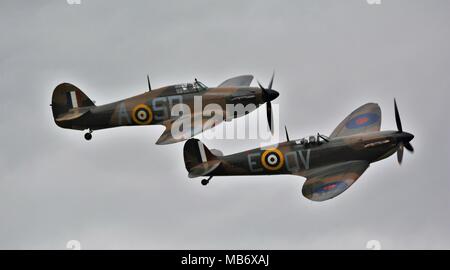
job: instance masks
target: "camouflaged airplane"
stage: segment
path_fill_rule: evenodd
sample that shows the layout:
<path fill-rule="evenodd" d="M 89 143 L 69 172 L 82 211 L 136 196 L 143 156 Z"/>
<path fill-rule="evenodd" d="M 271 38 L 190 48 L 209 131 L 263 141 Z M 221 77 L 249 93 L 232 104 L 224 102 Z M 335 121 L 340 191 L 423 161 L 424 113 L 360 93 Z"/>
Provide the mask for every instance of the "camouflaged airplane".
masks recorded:
<path fill-rule="evenodd" d="M 167 128 L 158 140 L 156 144 L 169 144 L 185 140 L 213 126 L 195 125 L 194 120 L 200 118 L 200 124 L 204 124 L 209 118 L 203 114 L 203 109 L 210 104 L 218 104 L 223 111 L 223 118 L 219 122 L 224 120 L 228 121 L 243 116 L 251 111 L 245 111 L 241 114 L 234 112 L 230 114 L 226 109 L 227 105 L 243 105 L 251 109 L 247 104 L 254 104 L 252 111 L 266 102 L 267 108 L 267 114 L 270 130 L 273 124 L 271 101 L 278 97 L 279 93 L 272 89 L 273 74 L 267 90 L 258 83 L 260 87 L 249 87 L 254 77 L 251 75 L 244 75 L 228 79 L 216 87 L 208 87 L 196 80 L 192 83 L 172 85 L 153 90 L 151 88 L 149 77 L 147 76 L 149 92 L 105 105 L 97 106 L 77 87 L 68 83 L 63 83 L 57 86 L 53 92 L 51 105 L 55 123 L 62 128 L 88 131 L 85 135 L 85 140 L 91 140 L 93 131 L 96 130 L 124 126 L 147 125 L 163 125 Z M 183 136 L 176 138 L 172 135 L 172 124 L 178 120 L 192 121 L 192 129 L 185 129 Z M 192 113 L 172 116 L 171 109 L 177 104 L 186 104 Z M 201 97 L 201 103 L 203 107 L 195 112 L 194 103 L 195 97 Z"/>
<path fill-rule="evenodd" d="M 258 148 L 226 156 L 218 150 L 213 149 L 209 150 L 202 142 L 196 139 L 189 139 L 184 145 L 184 162 L 190 178 L 208 176 L 200 182 L 206 186 L 213 176 L 248 175 L 267 175 L 290 174 L 307 177 L 302 189 L 303 196 L 313 201 L 324 201 L 335 197 L 349 188 L 363 173 L 368 168 L 370 163 L 384 159 L 397 152 L 398 163 L 402 162 L 404 147 L 411 152 L 415 151 L 409 142 L 415 137 L 411 134 L 403 131 L 397 106 L 394 100 L 397 131 L 380 131 L 381 121 L 381 111 L 378 105 L 373 103 L 368 103 L 355 110 L 338 125 L 329 137 L 320 134 L 304 139 L 291 141 L 286 130 L 287 141 L 267 148 Z"/>

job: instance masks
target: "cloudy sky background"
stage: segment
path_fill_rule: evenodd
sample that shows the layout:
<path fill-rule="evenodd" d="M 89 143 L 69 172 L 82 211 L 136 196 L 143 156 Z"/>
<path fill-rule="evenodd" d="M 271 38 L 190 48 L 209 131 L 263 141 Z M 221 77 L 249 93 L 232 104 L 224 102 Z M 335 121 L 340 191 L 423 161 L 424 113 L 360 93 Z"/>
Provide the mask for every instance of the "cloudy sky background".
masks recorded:
<path fill-rule="evenodd" d="M 0 1 L 0 125 L 0 249 L 65 249 L 68 240 L 77 239 L 85 249 L 365 249 L 367 241 L 377 239 L 384 249 L 450 249 L 449 109 L 450 31 L 450 1 L 382 0 L 382 5 L 368 5 L 365 0 L 245 1 L 140 1 L 82 0 L 82 5 L 68 5 L 65 0 L 48 1 Z M 291 139 L 321 132 L 328 135 L 340 121 L 355 108 L 367 102 L 378 102 L 383 112 L 382 129 L 395 129 L 393 98 L 397 98 L 404 129 L 416 135 L 412 143 L 416 149 L 415 155 L 405 152 L 403 166 L 398 166 L 395 155 L 372 165 L 354 186 L 335 199 L 321 203 L 310 202 L 300 194 L 304 178 L 295 176 L 215 177 L 207 187 L 202 186 L 199 179 L 188 179 L 182 156 L 183 143 L 165 146 L 154 145 L 164 127 L 144 127 L 122 128 L 94 132 L 93 141 L 85 142 L 82 132 L 60 129 L 54 124 L 49 105 L 54 87 L 61 82 L 72 82 L 100 105 L 146 91 L 146 73 L 150 74 L 153 87 L 190 81 L 196 77 L 211 87 L 232 76 L 251 73 L 266 85 L 274 68 L 276 72 L 274 86 L 282 95 L 274 102 L 280 104 L 280 124 L 288 126 Z M 259 140 L 208 140 L 204 144 L 228 154 L 259 146 Z"/>

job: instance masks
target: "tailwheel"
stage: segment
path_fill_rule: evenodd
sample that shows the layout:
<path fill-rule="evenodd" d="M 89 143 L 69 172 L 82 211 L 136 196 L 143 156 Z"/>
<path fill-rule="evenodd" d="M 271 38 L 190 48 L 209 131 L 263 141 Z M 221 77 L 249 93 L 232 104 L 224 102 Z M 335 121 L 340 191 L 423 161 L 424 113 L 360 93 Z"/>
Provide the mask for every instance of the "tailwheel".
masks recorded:
<path fill-rule="evenodd" d="M 201 182 L 202 185 L 206 186 L 209 182 L 211 180 L 212 176 L 210 176 L 210 177 L 206 179 L 202 179 Z"/>
<path fill-rule="evenodd" d="M 89 141 L 90 140 L 92 139 L 92 130 L 88 130 L 90 131 L 87 133 L 85 133 L 84 138 Z"/>

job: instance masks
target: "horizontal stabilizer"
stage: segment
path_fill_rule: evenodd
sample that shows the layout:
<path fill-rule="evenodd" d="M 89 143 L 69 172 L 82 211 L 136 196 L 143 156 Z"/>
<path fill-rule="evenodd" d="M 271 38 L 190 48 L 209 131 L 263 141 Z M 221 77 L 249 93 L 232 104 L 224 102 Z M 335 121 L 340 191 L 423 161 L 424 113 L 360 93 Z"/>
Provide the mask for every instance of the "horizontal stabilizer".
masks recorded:
<path fill-rule="evenodd" d="M 188 175 L 189 178 L 193 178 L 203 176 L 209 175 L 208 174 L 213 171 L 219 166 L 221 162 L 218 160 L 212 160 L 197 165 L 191 168 Z"/>
<path fill-rule="evenodd" d="M 218 156 L 223 156 L 223 152 L 217 149 L 210 149 L 210 151 L 213 155 Z"/>
<path fill-rule="evenodd" d="M 62 114 L 58 116 L 55 120 L 59 122 L 69 121 L 72 120 L 77 119 L 88 113 L 91 110 L 72 110 L 70 111 Z"/>

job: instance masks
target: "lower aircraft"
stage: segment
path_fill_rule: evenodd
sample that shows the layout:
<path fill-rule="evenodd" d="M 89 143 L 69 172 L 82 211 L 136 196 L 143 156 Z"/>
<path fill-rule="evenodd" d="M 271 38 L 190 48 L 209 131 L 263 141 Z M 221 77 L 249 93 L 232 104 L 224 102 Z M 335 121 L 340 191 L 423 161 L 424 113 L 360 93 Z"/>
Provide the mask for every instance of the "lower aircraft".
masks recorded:
<path fill-rule="evenodd" d="M 304 139 L 290 141 L 286 128 L 287 141 L 270 147 L 258 148 L 225 156 L 218 150 L 213 149 L 209 150 L 202 142 L 196 139 L 189 139 L 184 146 L 184 162 L 190 178 L 201 177 L 208 177 L 200 182 L 206 186 L 213 176 L 248 175 L 268 175 L 291 174 L 307 178 L 302 189 L 302 194 L 307 198 L 313 201 L 324 201 L 335 197 L 345 191 L 361 176 L 371 163 L 384 159 L 397 152 L 398 163 L 402 163 L 404 147 L 411 152 L 415 151 L 410 141 L 415 137 L 411 134 L 403 131 L 397 105 L 394 99 L 397 131 L 380 131 L 381 121 L 381 109 L 376 103 L 368 103 L 358 108 L 345 118 L 335 129 L 329 137 L 320 134 Z"/>

